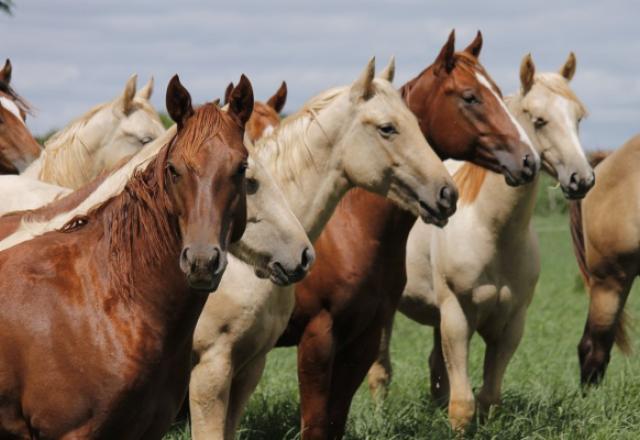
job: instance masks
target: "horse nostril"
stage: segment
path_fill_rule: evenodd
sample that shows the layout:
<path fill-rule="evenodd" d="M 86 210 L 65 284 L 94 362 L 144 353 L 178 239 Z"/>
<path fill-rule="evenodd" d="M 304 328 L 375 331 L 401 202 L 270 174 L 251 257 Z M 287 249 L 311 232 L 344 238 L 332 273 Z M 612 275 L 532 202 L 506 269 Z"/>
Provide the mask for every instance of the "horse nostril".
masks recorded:
<path fill-rule="evenodd" d="M 578 186 L 579 182 L 578 172 L 575 172 L 570 175 L 570 184 L 573 185 Z"/>
<path fill-rule="evenodd" d="M 180 264 L 184 267 L 188 267 L 189 263 L 188 258 L 188 253 L 189 249 L 188 247 L 184 247 L 182 251 L 180 257 Z"/>
<path fill-rule="evenodd" d="M 221 256 L 220 250 L 218 248 L 214 248 L 212 252 L 212 255 L 208 262 L 207 267 L 208 271 L 213 272 L 211 273 L 216 273 L 219 271 Z"/>
<path fill-rule="evenodd" d="M 535 174 L 536 169 L 536 165 L 535 161 L 530 154 L 526 154 L 523 158 L 523 171 L 526 176 L 531 177 Z"/>
<path fill-rule="evenodd" d="M 455 206 L 457 201 L 457 191 L 453 188 L 449 186 L 443 186 L 440 191 L 438 204 L 443 208 L 448 210 Z"/>
<path fill-rule="evenodd" d="M 314 260 L 314 254 L 312 250 L 308 247 L 307 247 L 303 250 L 301 258 L 301 268 L 305 271 L 309 269 Z"/>

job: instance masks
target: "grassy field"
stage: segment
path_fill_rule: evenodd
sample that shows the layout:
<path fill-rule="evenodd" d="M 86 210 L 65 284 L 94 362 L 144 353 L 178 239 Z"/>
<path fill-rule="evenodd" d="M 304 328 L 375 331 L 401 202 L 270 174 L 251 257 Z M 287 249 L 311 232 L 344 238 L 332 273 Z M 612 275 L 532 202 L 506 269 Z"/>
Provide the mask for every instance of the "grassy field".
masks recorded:
<path fill-rule="evenodd" d="M 541 242 L 542 258 L 542 273 L 535 297 L 529 311 L 524 338 L 509 367 L 504 381 L 502 406 L 496 410 L 486 424 L 475 424 L 467 434 L 468 438 L 494 439 L 640 439 L 640 357 L 635 353 L 626 359 L 616 348 L 603 386 L 584 397 L 580 394 L 576 348 L 586 317 L 587 299 L 577 275 L 577 267 L 572 253 L 567 222 L 561 206 L 551 212 L 546 205 L 547 194 L 542 194 L 535 221 Z M 397 320 L 392 345 L 394 378 L 388 399 L 381 408 L 376 409 L 369 395 L 366 383 L 362 385 L 353 402 L 346 439 L 439 439 L 452 438 L 445 412 L 434 405 L 429 399 L 427 360 L 431 347 L 431 330 L 399 316 Z M 299 419 L 295 354 L 294 349 L 277 349 L 271 353 L 264 376 L 248 407 L 238 437 L 242 439 L 299 439 Z M 471 367 L 474 387 L 480 387 L 483 346 L 479 337 L 472 340 Z M 637 287 L 631 294 L 627 310 L 640 317 L 640 296 Z M 177 426 L 165 439 L 189 439 L 187 426 Z M 633 339 L 639 339 L 634 330 Z"/>

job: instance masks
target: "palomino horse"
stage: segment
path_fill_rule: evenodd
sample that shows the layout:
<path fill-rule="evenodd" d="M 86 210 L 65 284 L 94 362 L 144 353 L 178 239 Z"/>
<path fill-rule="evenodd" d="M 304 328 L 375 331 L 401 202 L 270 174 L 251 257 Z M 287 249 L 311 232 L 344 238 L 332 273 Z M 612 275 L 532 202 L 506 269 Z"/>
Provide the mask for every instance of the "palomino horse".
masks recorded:
<path fill-rule="evenodd" d="M 407 236 L 417 217 L 379 196 L 355 188 L 347 194 L 315 244 L 318 256 L 315 268 L 306 279 L 296 286 L 296 305 L 288 327 L 279 341 L 281 345 L 297 344 L 303 438 L 340 438 L 343 434 L 352 398 L 377 355 L 382 329 L 390 324 L 406 282 L 405 255 Z M 423 134 L 441 157 L 469 158 L 499 171 L 516 183 L 525 183 L 533 178 L 537 167 L 535 153 L 518 126 L 500 100 L 499 91 L 478 61 L 482 43 L 481 33 L 463 52 L 454 53 L 454 35 L 453 31 L 433 64 L 400 89 L 405 101 L 417 117 Z M 378 387 L 383 378 L 373 372 L 372 380 Z"/>
<path fill-rule="evenodd" d="M 416 215 L 420 214 L 427 220 L 440 222 L 455 208 L 456 191 L 450 177 L 423 137 L 415 119 L 386 78 L 374 78 L 374 60 L 371 60 L 361 75 L 352 85 L 329 90 L 312 99 L 296 114 L 285 119 L 272 135 L 257 142 L 256 152 L 277 179 L 292 208 L 312 240 L 317 238 L 342 196 L 355 185 L 389 196 Z M 255 388 L 263 370 L 267 354 L 285 328 L 294 305 L 293 287 L 285 287 L 254 277 L 248 269 L 231 258 L 225 278 L 215 295 L 210 297 L 196 329 L 194 340 L 195 364 L 190 383 L 190 401 L 192 434 L 195 439 L 232 438 L 247 400 Z"/>
<path fill-rule="evenodd" d="M 508 363 L 521 339 L 527 310 L 536 286 L 540 268 L 537 237 L 531 222 L 538 186 L 538 178 L 533 183 L 516 188 L 506 185 L 499 176 L 471 164 L 452 163 L 450 168 L 459 187 L 461 207 L 442 230 L 416 224 L 410 233 L 407 248 L 407 284 L 399 308 L 406 315 L 422 324 L 434 326 L 434 347 L 429 360 L 431 371 L 431 392 L 436 399 L 445 402 L 449 399 L 449 418 L 453 429 L 462 429 L 468 425 L 475 413 L 475 403 L 468 372 L 468 351 L 470 339 L 476 330 L 485 341 L 486 346 L 482 387 L 477 395 L 481 413 L 485 415 L 491 406 L 499 402 L 503 377 Z M 578 136 L 578 124 L 587 111 L 568 85 L 575 72 L 575 58 L 572 53 L 559 73 L 536 73 L 530 54 L 524 58 L 520 69 L 521 91 L 506 98 L 507 106 L 526 130 L 541 158 L 544 170 L 557 179 L 567 198 L 582 198 L 594 182 L 593 173 L 582 150 Z M 385 353 L 380 357 L 388 358 L 388 337 Z"/>
<path fill-rule="evenodd" d="M 110 170 L 124 158 L 137 152 L 146 144 L 152 141 L 165 131 L 157 113 L 149 101 L 153 90 L 153 79 L 136 94 L 136 83 L 137 75 L 133 75 L 127 82 L 121 95 L 114 100 L 95 107 L 60 131 L 47 141 L 43 153 L 25 172 L 25 176 L 64 187 L 76 189 L 87 183 L 106 170 Z"/>
<path fill-rule="evenodd" d="M 635 279 L 640 273 L 638 262 L 640 258 L 640 238 L 637 225 L 640 173 L 640 136 L 635 136 L 611 154 L 592 157 L 591 163 L 595 166 L 596 185 L 581 202 L 573 202 L 570 210 L 572 238 L 577 261 L 590 296 L 588 315 L 583 334 L 578 347 L 581 381 L 582 385 L 597 385 L 603 380 L 610 358 L 614 342 L 625 355 L 630 352 L 624 308 L 630 290 Z"/>
<path fill-rule="evenodd" d="M 224 270 L 228 244 L 240 240 L 246 224 L 245 175 L 247 152 L 243 144 L 244 126 L 252 111 L 253 97 L 250 82 L 243 76 L 232 96 L 228 114 L 211 103 L 193 110 L 190 95 L 175 76 L 167 86 L 167 109 L 177 123 L 177 133 L 147 165 L 137 169 L 122 191 L 90 211 L 86 216 L 76 217 L 60 228 L 0 253 L 3 331 L 0 337 L 1 346 L 13 348 L 1 352 L 3 371 L 0 381 L 0 436 L 27 438 L 160 438 L 169 426 L 185 394 L 190 369 L 192 333 L 209 291 L 216 289 Z"/>
<path fill-rule="evenodd" d="M 16 93 L 10 85 L 12 72 L 11 62 L 8 58 L 3 68 L 0 72 L 0 174 L 17 174 L 25 170 L 29 164 L 35 160 L 40 154 L 41 148 L 30 133 L 25 124 L 26 116 L 30 109 L 28 103 Z"/>
<path fill-rule="evenodd" d="M 270 97 L 266 103 L 259 101 L 255 101 L 253 114 L 248 123 L 247 122 L 246 132 L 252 142 L 255 142 L 262 137 L 270 135 L 273 131 L 280 123 L 280 114 L 286 102 L 287 94 L 287 86 L 284 80 L 281 85 L 274 95 Z M 226 104 L 230 92 L 233 88 L 233 83 L 230 83 L 226 88 L 224 101 Z"/>

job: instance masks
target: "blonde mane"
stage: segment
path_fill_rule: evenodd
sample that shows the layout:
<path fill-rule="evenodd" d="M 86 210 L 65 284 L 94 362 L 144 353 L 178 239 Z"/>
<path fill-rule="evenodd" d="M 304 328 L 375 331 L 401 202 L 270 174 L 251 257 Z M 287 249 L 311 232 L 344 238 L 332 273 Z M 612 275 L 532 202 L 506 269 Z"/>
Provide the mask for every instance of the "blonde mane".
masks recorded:
<path fill-rule="evenodd" d="M 470 204 L 474 202 L 478 196 L 488 170 L 470 162 L 466 162 L 452 175 L 459 192 L 459 201 L 463 204 Z"/>
<path fill-rule="evenodd" d="M 41 156 L 41 169 L 37 177 L 42 181 L 66 187 L 75 188 L 90 180 L 93 168 L 91 152 L 81 138 L 79 133 L 95 115 L 113 104 L 114 101 L 98 105 L 70 123 L 66 127 L 55 134 L 45 143 L 45 148 Z M 133 106 L 129 114 L 139 110 L 143 111 L 154 118 L 158 118 L 157 114 L 151 105 L 143 99 L 136 98 L 133 102 Z"/>

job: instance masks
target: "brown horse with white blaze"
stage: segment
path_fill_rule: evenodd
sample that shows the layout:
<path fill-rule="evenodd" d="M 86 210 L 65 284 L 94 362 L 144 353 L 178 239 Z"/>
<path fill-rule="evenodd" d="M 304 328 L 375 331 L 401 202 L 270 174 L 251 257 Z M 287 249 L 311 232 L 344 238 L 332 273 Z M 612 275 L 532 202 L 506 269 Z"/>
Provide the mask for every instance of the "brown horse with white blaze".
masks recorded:
<path fill-rule="evenodd" d="M 345 197 L 315 244 L 317 256 L 316 264 L 306 279 L 297 285 L 295 310 L 287 328 L 278 345 L 297 345 L 301 403 L 302 439 L 342 438 L 352 397 L 378 354 L 383 328 L 390 326 L 406 281 L 405 251 L 408 234 L 417 217 L 382 197 L 354 188 Z M 499 90 L 477 60 L 482 46 L 481 34 L 462 52 L 454 52 L 454 35 L 453 31 L 434 63 L 400 89 L 404 101 L 416 116 L 423 134 L 441 158 L 452 157 L 471 160 L 503 174 L 509 183 L 518 184 L 529 182 L 534 177 L 538 167 L 537 157 L 526 137 L 502 104 Z M 374 374 L 371 380 L 377 384 L 386 380 Z M 394 76 L 391 68 L 385 75 Z"/>
<path fill-rule="evenodd" d="M 28 103 L 11 87 L 12 65 L 8 58 L 3 68 L 0 72 L 0 174 L 19 174 L 40 155 L 41 149 L 39 145 L 30 133 L 25 123 L 27 114 L 31 111 Z"/>
<path fill-rule="evenodd" d="M 216 105 L 206 104 L 194 111 L 189 93 L 174 76 L 167 89 L 167 109 L 177 124 L 177 134 L 152 159 L 140 166 L 122 189 L 81 217 L 74 218 L 63 227 L 0 252 L 0 293 L 1 301 L 0 364 L 4 365 L 0 379 L 0 438 L 33 438 L 159 439 L 169 427 L 185 395 L 190 370 L 193 331 L 209 291 L 216 288 L 224 270 L 228 245 L 240 239 L 246 224 L 245 177 L 247 151 L 243 145 L 244 127 L 254 106 L 250 82 L 243 76 L 232 94 L 229 112 L 222 112 Z"/>

